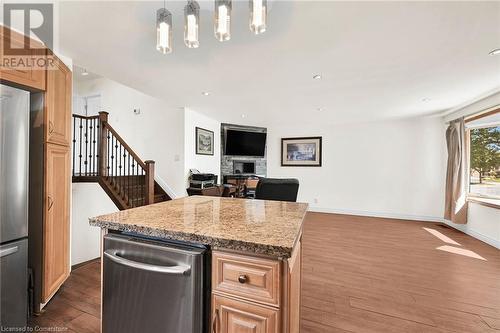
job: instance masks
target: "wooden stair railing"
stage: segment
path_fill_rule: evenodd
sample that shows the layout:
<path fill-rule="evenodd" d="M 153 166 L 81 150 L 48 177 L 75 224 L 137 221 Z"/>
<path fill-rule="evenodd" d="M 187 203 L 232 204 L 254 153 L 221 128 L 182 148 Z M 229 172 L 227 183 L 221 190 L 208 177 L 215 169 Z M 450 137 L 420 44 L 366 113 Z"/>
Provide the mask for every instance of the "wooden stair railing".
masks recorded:
<path fill-rule="evenodd" d="M 155 182 L 154 177 L 155 162 L 150 160 L 143 161 L 139 157 L 108 122 L 108 112 L 100 112 L 98 116 L 87 116 L 73 115 L 73 182 L 98 182 L 119 209 L 127 209 L 146 205 L 171 199 L 163 189 Z"/>

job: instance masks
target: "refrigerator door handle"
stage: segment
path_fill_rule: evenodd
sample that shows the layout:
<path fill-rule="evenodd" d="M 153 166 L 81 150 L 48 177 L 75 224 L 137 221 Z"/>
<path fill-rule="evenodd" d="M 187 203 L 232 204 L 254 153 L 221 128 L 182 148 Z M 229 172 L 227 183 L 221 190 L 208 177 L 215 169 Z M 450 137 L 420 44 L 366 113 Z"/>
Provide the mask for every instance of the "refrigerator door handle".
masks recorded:
<path fill-rule="evenodd" d="M 116 263 L 126 266 L 142 270 L 167 274 L 178 275 L 189 275 L 191 267 L 186 265 L 168 266 L 161 266 L 138 262 L 124 258 L 117 255 L 117 250 L 106 250 L 104 253 L 105 256 Z"/>
<path fill-rule="evenodd" d="M 2 258 L 6 256 L 10 255 L 17 252 L 19 249 L 19 247 L 17 246 L 13 246 L 8 248 L 0 250 L 0 258 Z"/>

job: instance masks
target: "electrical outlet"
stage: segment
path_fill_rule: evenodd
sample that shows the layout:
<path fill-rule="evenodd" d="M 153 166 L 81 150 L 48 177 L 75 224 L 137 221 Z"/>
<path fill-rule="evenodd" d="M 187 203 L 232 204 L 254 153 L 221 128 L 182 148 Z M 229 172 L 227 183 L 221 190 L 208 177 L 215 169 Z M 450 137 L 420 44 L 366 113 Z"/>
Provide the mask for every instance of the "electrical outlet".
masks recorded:
<path fill-rule="evenodd" d="M 313 201 L 316 205 L 317 204 L 319 200 L 317 199 L 319 198 L 314 198 Z"/>
<path fill-rule="evenodd" d="M 136 109 L 133 110 L 133 111 L 135 115 L 137 115 L 141 114 L 141 110 L 138 108 Z"/>

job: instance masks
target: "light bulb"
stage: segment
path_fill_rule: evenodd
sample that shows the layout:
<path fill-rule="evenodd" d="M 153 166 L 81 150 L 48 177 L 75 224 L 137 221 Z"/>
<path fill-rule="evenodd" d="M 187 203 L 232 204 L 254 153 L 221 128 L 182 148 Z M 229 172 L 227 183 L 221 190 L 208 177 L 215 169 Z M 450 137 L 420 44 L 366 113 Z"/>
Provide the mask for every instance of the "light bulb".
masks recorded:
<path fill-rule="evenodd" d="M 267 25 L 267 0 L 250 0 L 249 5 L 250 3 L 250 23 L 249 21 L 250 30 L 255 34 L 260 34 L 266 31 Z"/>
<path fill-rule="evenodd" d="M 195 1 L 189 1 L 185 8 L 185 20 L 184 41 L 186 46 L 190 48 L 199 48 L 199 4 Z"/>
<path fill-rule="evenodd" d="M 231 14 L 232 4 L 231 0 L 215 0 L 215 20 L 214 24 L 215 36 L 219 41 L 225 41 L 230 40 L 231 26 Z"/>
<path fill-rule="evenodd" d="M 157 50 L 165 54 L 172 52 L 172 16 L 170 12 L 164 8 L 157 10 L 157 42 L 156 46 Z"/>

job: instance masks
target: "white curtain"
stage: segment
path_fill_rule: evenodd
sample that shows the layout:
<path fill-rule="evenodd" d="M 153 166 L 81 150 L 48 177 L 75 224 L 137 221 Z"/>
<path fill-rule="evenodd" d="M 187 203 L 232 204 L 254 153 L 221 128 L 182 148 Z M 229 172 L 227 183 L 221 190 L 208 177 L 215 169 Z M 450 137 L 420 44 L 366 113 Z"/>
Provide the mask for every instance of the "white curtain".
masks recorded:
<path fill-rule="evenodd" d="M 444 218 L 460 225 L 467 223 L 467 208 L 468 164 L 468 159 L 466 138 L 465 131 L 465 123 L 464 118 L 460 118 L 451 122 L 446 132 L 446 136 L 448 155 L 445 195 L 445 211 Z"/>

